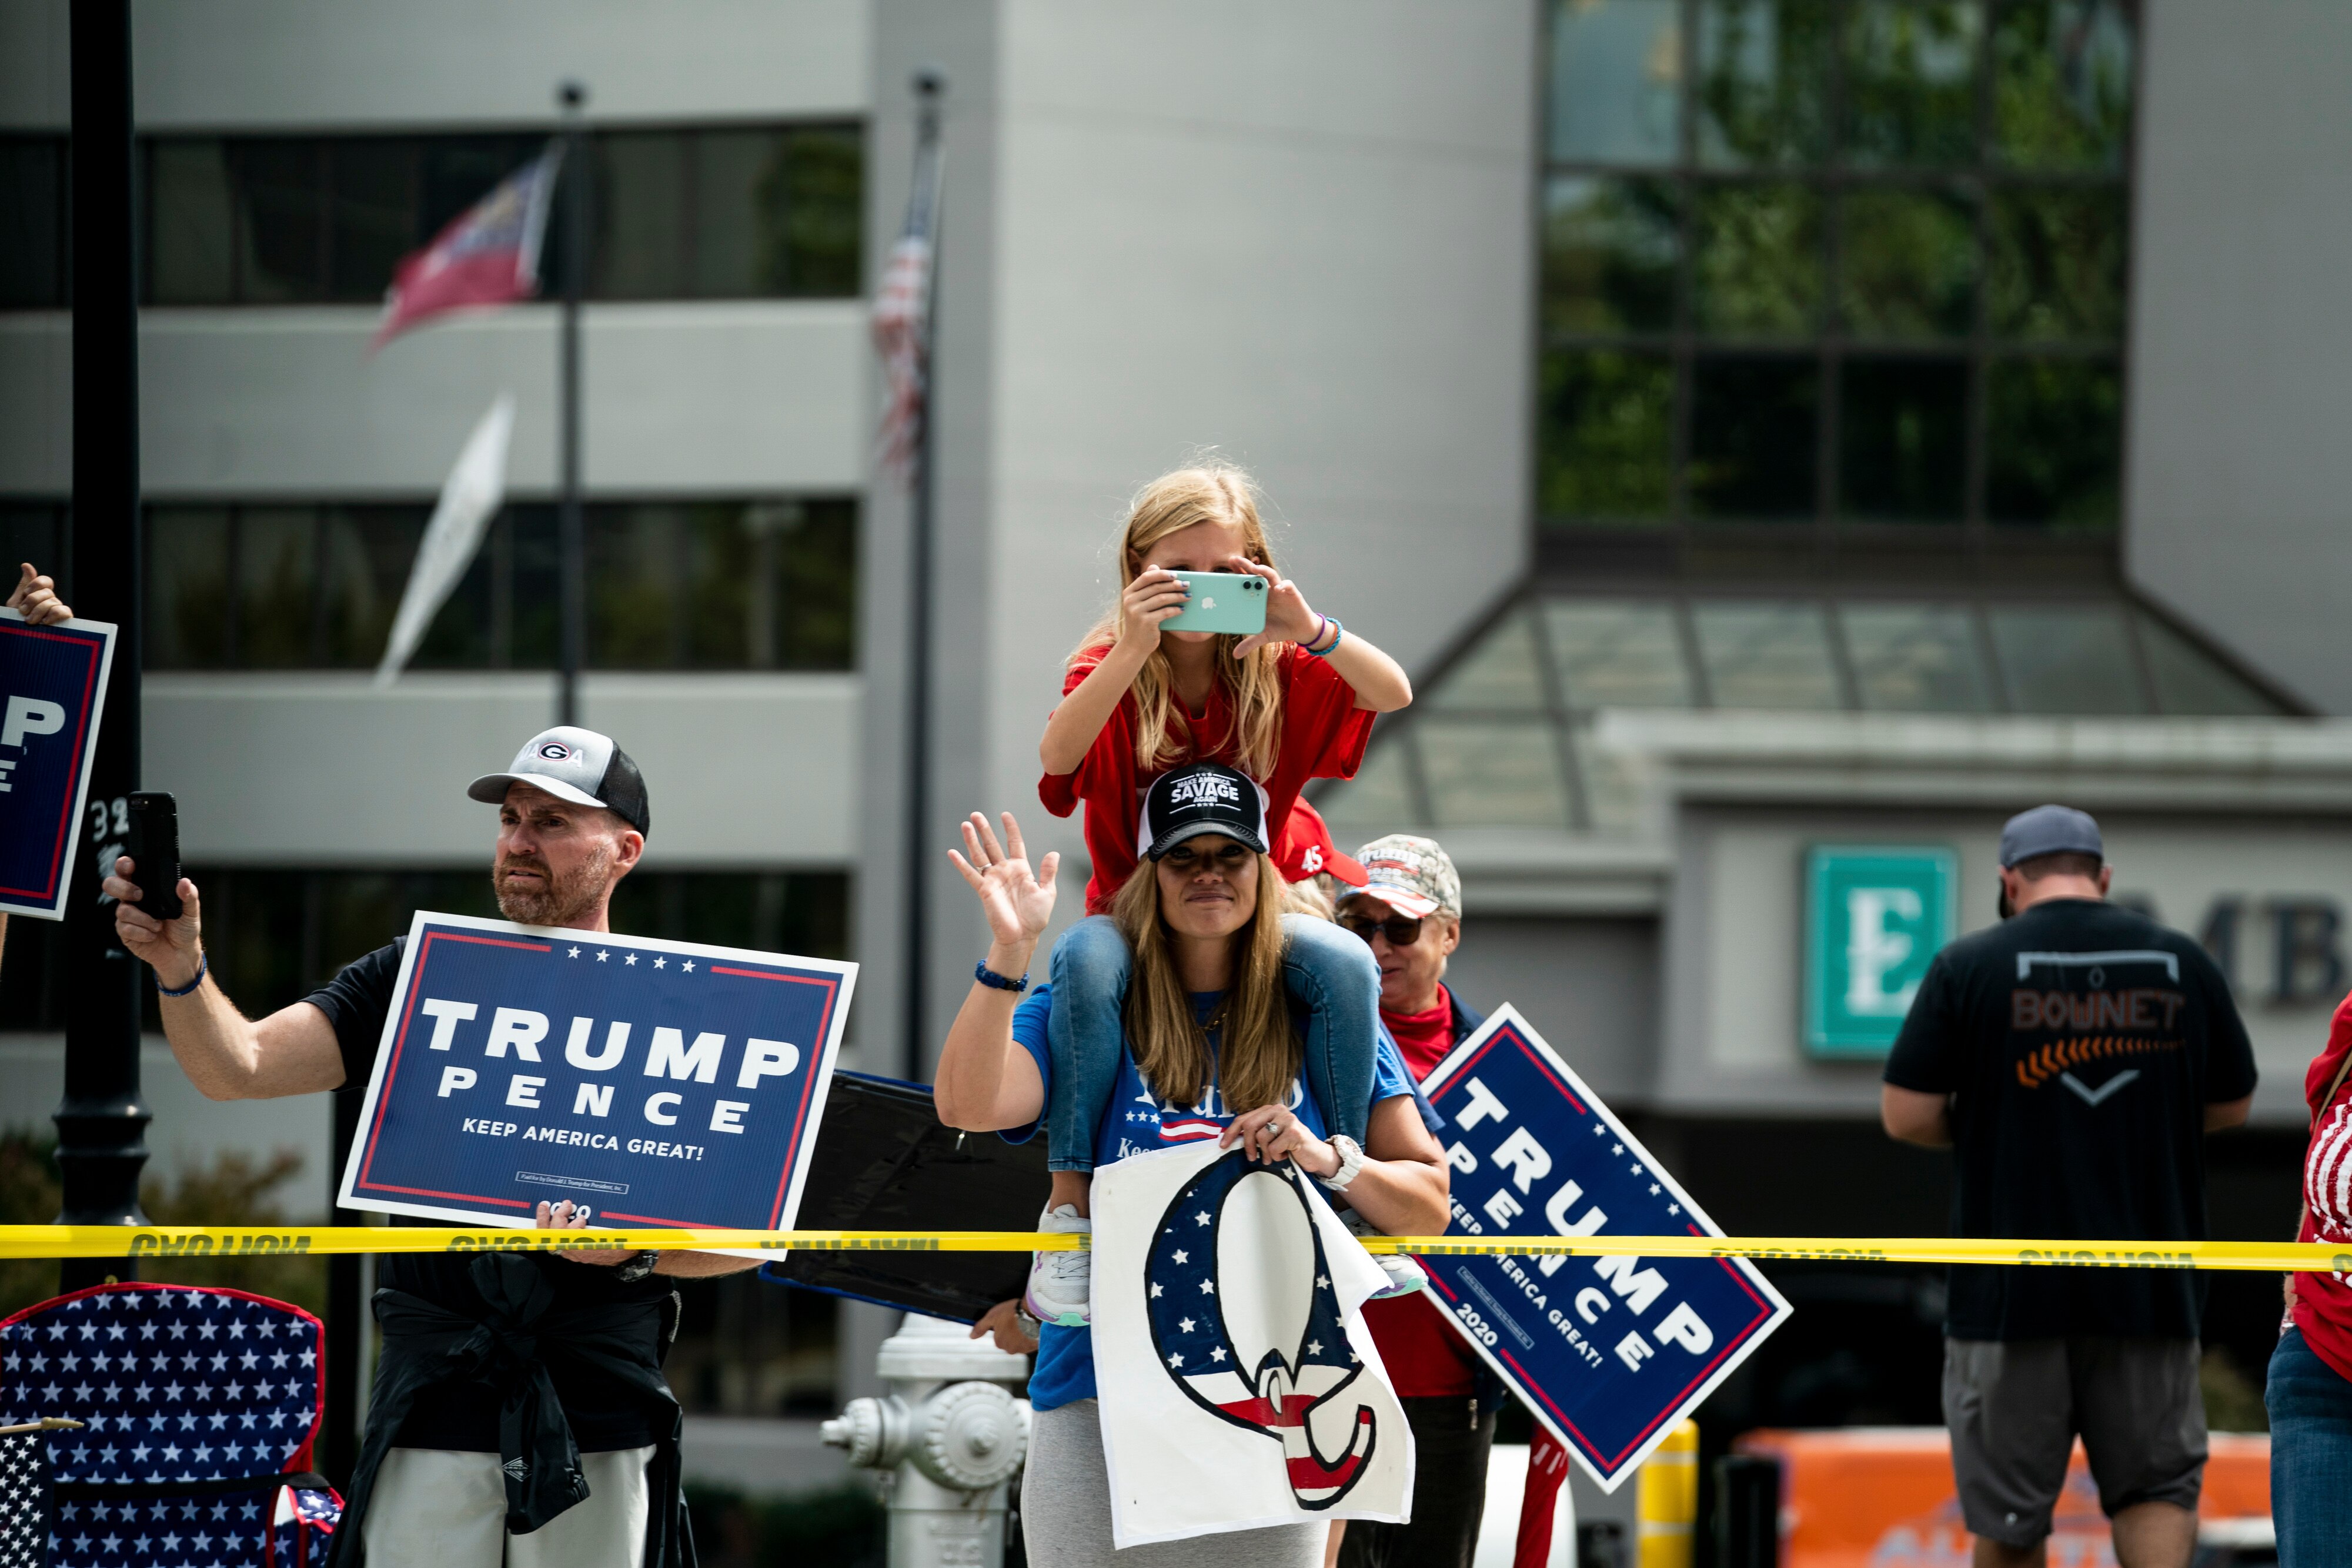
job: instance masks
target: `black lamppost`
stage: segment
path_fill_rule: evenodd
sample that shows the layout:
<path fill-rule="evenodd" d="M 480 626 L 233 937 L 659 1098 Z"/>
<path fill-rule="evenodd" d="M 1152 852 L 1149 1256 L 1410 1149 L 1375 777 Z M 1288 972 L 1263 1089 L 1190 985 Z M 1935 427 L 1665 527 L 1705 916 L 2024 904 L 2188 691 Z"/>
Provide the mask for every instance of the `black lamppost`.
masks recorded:
<path fill-rule="evenodd" d="M 63 1191 L 60 1224 L 143 1224 L 138 1196 L 149 1113 L 141 1093 L 140 1041 L 147 969 L 121 947 L 99 881 L 121 850 L 128 826 L 125 799 L 140 787 L 142 589 L 138 425 L 138 368 L 131 48 L 129 0 L 77 0 L 70 11 L 73 438 L 73 584 L 76 611 L 120 628 L 89 787 L 84 855 L 72 869 L 68 913 L 65 1096 L 54 1114 Z M 69 1291 L 132 1273 L 129 1258 L 65 1260 L 60 1288 Z"/>

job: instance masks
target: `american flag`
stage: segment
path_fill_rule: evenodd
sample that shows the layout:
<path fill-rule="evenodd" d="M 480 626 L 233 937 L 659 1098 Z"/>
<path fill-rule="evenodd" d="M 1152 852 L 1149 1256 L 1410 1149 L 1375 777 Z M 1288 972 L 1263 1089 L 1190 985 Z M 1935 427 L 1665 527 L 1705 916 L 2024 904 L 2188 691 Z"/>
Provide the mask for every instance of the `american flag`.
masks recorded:
<path fill-rule="evenodd" d="M 903 485 L 909 481 L 929 415 L 929 308 L 942 162 L 935 110 L 927 103 L 921 118 L 913 180 L 904 229 L 888 255 L 874 303 L 870 328 L 883 363 L 887 385 L 885 408 L 877 442 L 877 460 L 882 469 Z"/>
<path fill-rule="evenodd" d="M 103 1287 L 43 1303 L 0 1323 L 0 1426 L 58 1416 L 80 1420 L 83 1429 L 51 1433 L 47 1453 L 56 1491 L 47 1542 L 51 1568 L 293 1568 L 324 1555 L 325 1537 L 340 1516 L 340 1500 L 322 1485 L 287 1496 L 276 1475 L 308 1472 L 323 1389 L 323 1329 L 319 1320 L 295 1307 L 241 1291 L 132 1284 Z"/>
<path fill-rule="evenodd" d="M 37 1431 L 0 1436 L 0 1568 L 40 1568 L 48 1561 L 46 1551 L 50 1521 L 50 1480 L 43 1433 Z"/>
<path fill-rule="evenodd" d="M 1180 1191 L 1162 1216 L 1148 1264 L 1146 1292 L 1153 1344 L 1160 1364 L 1193 1401 L 1236 1426 L 1260 1432 L 1281 1444 L 1292 1492 L 1305 1509 L 1328 1509 L 1345 1496 L 1363 1473 L 1378 1435 L 1373 1410 L 1359 1406 L 1343 1450 L 1328 1459 L 1317 1451 L 1307 1416 L 1321 1402 L 1338 1396 L 1366 1371 L 1351 1345 L 1318 1228 L 1297 1166 L 1254 1165 L 1238 1148 L 1207 1166 Z M 1283 1186 L 1298 1210 L 1298 1223 L 1284 1225 L 1293 1242 L 1289 1256 L 1223 1256 L 1219 1241 L 1227 1200 L 1240 1185 L 1252 1180 Z M 1252 1197 L 1265 1204 L 1270 1194 L 1263 1185 Z"/>

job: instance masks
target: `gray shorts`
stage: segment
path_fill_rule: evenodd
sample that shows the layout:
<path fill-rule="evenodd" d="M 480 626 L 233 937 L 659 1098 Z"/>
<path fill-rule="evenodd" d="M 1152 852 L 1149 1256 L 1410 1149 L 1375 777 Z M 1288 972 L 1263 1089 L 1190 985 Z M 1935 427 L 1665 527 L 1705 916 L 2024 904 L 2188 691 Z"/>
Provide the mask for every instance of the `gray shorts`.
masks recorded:
<path fill-rule="evenodd" d="M 2111 1517 L 2125 1508 L 2154 1500 L 2196 1510 L 2208 1449 L 2199 1376 L 2200 1344 L 2196 1340 L 2095 1336 L 2006 1342 L 1947 1340 L 1942 1395 L 1962 1516 L 1971 1533 L 2013 1547 L 2030 1547 L 2048 1535 L 2076 1435 L 2082 1437 L 2103 1511 Z"/>

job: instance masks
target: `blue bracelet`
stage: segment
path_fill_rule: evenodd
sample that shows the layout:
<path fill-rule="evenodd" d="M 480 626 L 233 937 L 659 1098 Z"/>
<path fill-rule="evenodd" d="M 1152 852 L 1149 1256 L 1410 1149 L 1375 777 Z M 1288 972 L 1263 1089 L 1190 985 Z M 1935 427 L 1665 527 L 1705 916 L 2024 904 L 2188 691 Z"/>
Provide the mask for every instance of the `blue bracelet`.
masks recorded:
<path fill-rule="evenodd" d="M 1337 617 L 1326 617 L 1329 629 L 1335 633 L 1329 646 L 1318 651 L 1310 646 L 1303 645 L 1303 649 L 1310 657 L 1328 658 L 1344 641 L 1344 625 Z"/>
<path fill-rule="evenodd" d="M 155 975 L 155 982 L 160 995 L 170 998 L 184 998 L 193 993 L 200 988 L 208 971 L 208 954 L 200 952 L 199 967 L 195 975 L 184 988 L 177 989 L 167 988 L 162 984 L 160 974 Z"/>
<path fill-rule="evenodd" d="M 1017 979 L 1005 977 L 989 968 L 984 959 L 975 965 L 974 977 L 977 982 L 990 988 L 1017 993 L 1024 992 L 1028 988 L 1029 977 L 1025 972 Z"/>

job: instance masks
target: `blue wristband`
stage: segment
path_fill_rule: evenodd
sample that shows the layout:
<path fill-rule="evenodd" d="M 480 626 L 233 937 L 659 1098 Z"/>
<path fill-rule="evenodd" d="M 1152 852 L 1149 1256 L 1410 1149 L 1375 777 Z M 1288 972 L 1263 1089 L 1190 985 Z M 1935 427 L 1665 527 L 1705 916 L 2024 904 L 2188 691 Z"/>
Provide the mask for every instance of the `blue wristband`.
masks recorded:
<path fill-rule="evenodd" d="M 1029 977 L 1025 973 L 1016 979 L 1003 976 L 989 968 L 984 959 L 975 965 L 974 977 L 977 982 L 989 988 L 1018 993 L 1024 992 L 1028 988 Z"/>
<path fill-rule="evenodd" d="M 1328 658 L 1344 641 L 1344 625 L 1337 617 L 1326 617 L 1329 629 L 1335 633 L 1329 645 L 1320 650 L 1305 645 L 1303 649 L 1310 657 Z"/>
<path fill-rule="evenodd" d="M 208 971 L 208 954 L 200 951 L 199 967 L 192 980 L 184 988 L 177 989 L 163 987 L 159 973 L 154 977 L 157 988 L 162 996 L 171 998 L 184 998 L 193 993 L 200 988 Z"/>

